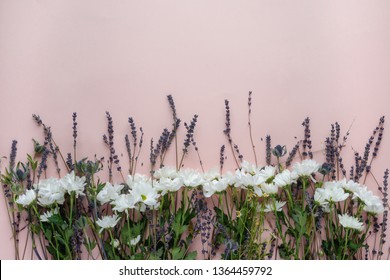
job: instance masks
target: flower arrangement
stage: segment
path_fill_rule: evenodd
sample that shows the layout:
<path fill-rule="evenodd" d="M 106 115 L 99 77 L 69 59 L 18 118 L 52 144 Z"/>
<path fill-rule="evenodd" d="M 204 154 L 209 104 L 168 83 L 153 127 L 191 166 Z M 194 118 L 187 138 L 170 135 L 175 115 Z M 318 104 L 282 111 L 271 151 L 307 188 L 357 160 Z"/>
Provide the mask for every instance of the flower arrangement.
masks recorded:
<path fill-rule="evenodd" d="M 325 159 L 322 164 L 313 159 L 309 118 L 303 120 L 304 140 L 298 141 L 288 154 L 285 146 L 277 145 L 272 148 L 270 135 L 266 137 L 266 156 L 264 165 L 259 165 L 252 134 L 251 115 L 252 95 L 250 91 L 248 98 L 248 127 L 255 163 L 245 161 L 231 135 L 230 110 L 229 101 L 225 101 L 226 120 L 224 132 L 228 146 L 221 145 L 219 168 L 204 170 L 195 136 L 198 114 L 188 123 L 184 123 L 186 134 L 180 150 L 177 136 L 181 125 L 172 96 L 167 97 L 172 113 L 172 129 L 165 128 L 157 142 L 151 139 L 149 148 L 150 174 L 137 173 L 138 159 L 144 147 L 144 133 L 142 128 L 138 129 L 133 118 L 128 119 L 131 134 L 124 137 L 128 159 L 128 170 L 124 171 L 115 149 L 113 119 L 107 111 L 107 132 L 102 138 L 109 151 L 108 158 L 79 159 L 77 148 L 77 114 L 73 113 L 73 152 L 64 157 L 48 126 L 37 115 L 33 115 L 35 122 L 43 128 L 45 139 L 42 144 L 34 140 L 34 154 L 24 162 L 16 162 L 17 142 L 13 140 L 8 166 L 0 176 L 14 242 L 15 259 L 169 259 L 173 260 L 194 259 L 339 259 L 389 259 L 389 249 L 385 248 L 388 212 L 388 170 L 384 171 L 383 183 L 378 183 L 378 197 L 365 185 L 373 160 L 377 157 L 384 130 L 384 116 L 380 120 L 362 154 L 355 152 L 355 163 L 347 174 L 341 154 L 349 133 L 341 139 L 339 123 L 332 124 L 330 135 L 325 141 Z M 183 167 L 183 161 L 192 146 L 199 157 L 201 171 Z M 228 150 L 237 166 L 235 170 L 223 172 Z M 53 158 L 57 179 L 47 176 L 49 158 Z M 166 154 L 173 149 L 175 153 L 175 166 L 165 165 Z M 102 181 L 99 174 L 108 170 L 108 181 Z M 20 233 L 27 232 L 25 243 L 20 245 Z M 27 247 L 31 247 L 31 256 L 26 255 Z M 114 182 L 116 172 L 122 180 Z M 66 175 L 60 174 L 65 166 Z"/>

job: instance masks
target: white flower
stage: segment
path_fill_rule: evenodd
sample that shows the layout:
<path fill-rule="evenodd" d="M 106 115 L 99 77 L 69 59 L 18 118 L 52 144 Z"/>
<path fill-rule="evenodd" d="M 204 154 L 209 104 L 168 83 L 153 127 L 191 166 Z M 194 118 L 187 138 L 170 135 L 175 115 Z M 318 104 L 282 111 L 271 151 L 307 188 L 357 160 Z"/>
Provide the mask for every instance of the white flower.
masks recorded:
<path fill-rule="evenodd" d="M 214 180 L 205 182 L 203 186 L 203 189 L 205 197 L 210 197 L 215 193 L 219 193 L 227 189 L 227 185 L 228 187 L 227 180 L 223 178 L 219 180 Z"/>
<path fill-rule="evenodd" d="M 134 246 L 138 244 L 141 238 L 141 237 L 139 234 L 137 237 L 130 240 L 130 245 Z"/>
<path fill-rule="evenodd" d="M 100 219 L 99 218 L 96 222 L 98 226 L 99 225 L 100 229 L 101 228 L 99 232 L 100 233 L 105 229 L 111 228 L 115 227 L 118 222 L 120 219 L 121 218 L 116 215 L 111 215 L 113 216 L 105 216 Z"/>
<path fill-rule="evenodd" d="M 245 160 L 243 160 L 243 162 L 241 164 L 241 170 L 242 170 L 248 173 L 254 174 L 258 172 L 259 170 L 259 169 L 256 165 Z"/>
<path fill-rule="evenodd" d="M 332 203 L 339 202 L 343 201 L 348 198 L 349 194 L 344 192 L 343 188 L 341 188 L 339 183 L 337 182 L 326 182 L 323 188 L 320 188 L 316 189 L 314 196 L 314 200 L 320 205 L 324 205 L 328 203 Z"/>
<path fill-rule="evenodd" d="M 120 244 L 120 241 L 117 239 L 113 239 L 111 243 L 114 248 L 118 248 Z"/>
<path fill-rule="evenodd" d="M 170 167 L 166 166 L 163 167 L 155 171 L 153 175 L 155 179 L 168 178 L 173 179 L 177 177 L 178 175 L 178 174 L 175 168 Z"/>
<path fill-rule="evenodd" d="M 375 215 L 380 214 L 384 212 L 384 208 L 382 203 L 376 203 L 378 204 L 365 205 L 363 209 L 363 210 L 367 212 Z"/>
<path fill-rule="evenodd" d="M 16 201 L 16 203 L 25 207 L 29 206 L 36 198 L 36 191 L 31 189 L 29 190 L 27 190 L 25 194 L 20 195 Z"/>
<path fill-rule="evenodd" d="M 384 209 L 382 202 L 379 197 L 376 196 L 364 186 L 362 186 L 362 187 L 356 190 L 353 194 L 353 199 L 359 199 L 359 201 L 363 202 L 365 206 L 364 205 L 364 210 L 367 212 L 374 214 L 378 214 L 383 213 Z"/>
<path fill-rule="evenodd" d="M 230 172 L 228 172 L 224 174 L 222 178 L 223 178 L 223 179 L 226 183 L 229 186 L 233 186 L 236 182 L 236 178 L 234 174 Z"/>
<path fill-rule="evenodd" d="M 81 178 L 75 175 L 74 171 L 70 172 L 72 173 L 65 175 L 61 180 L 60 178 L 60 183 L 65 191 L 69 194 L 75 192 L 77 198 L 80 195 L 84 195 L 84 190 L 86 178 L 85 177 L 81 177 Z"/>
<path fill-rule="evenodd" d="M 130 194 L 121 194 L 113 201 L 110 203 L 115 206 L 114 207 L 112 210 L 119 212 L 124 212 L 128 213 L 128 209 L 132 209 L 135 208 L 135 203 L 136 203 L 133 196 Z"/>
<path fill-rule="evenodd" d="M 183 185 L 182 182 L 180 178 L 174 178 L 174 179 L 167 177 L 162 177 L 157 181 L 155 181 L 154 186 L 156 190 L 161 192 L 162 195 L 166 194 L 168 192 L 175 192 L 179 190 L 182 186 Z"/>
<path fill-rule="evenodd" d="M 192 169 L 183 169 L 185 170 L 180 170 L 178 175 L 179 177 L 182 181 L 184 186 L 189 187 L 197 187 L 203 184 L 204 182 L 203 176 L 202 175 L 199 171 Z"/>
<path fill-rule="evenodd" d="M 279 187 L 284 187 L 293 183 L 297 183 L 296 182 L 297 177 L 296 174 L 291 172 L 287 169 L 286 169 L 282 172 L 276 175 L 273 181 L 275 185 L 276 185 Z"/>
<path fill-rule="evenodd" d="M 266 166 L 263 168 L 257 173 L 260 178 L 262 178 L 263 181 L 267 183 L 271 183 L 270 181 L 274 178 L 276 171 L 276 167 L 272 166 Z"/>
<path fill-rule="evenodd" d="M 347 182 L 345 178 L 344 179 L 340 181 L 340 183 L 345 191 L 352 193 L 358 192 L 363 186 L 357 183 L 352 180 L 350 180 Z"/>
<path fill-rule="evenodd" d="M 54 178 L 50 178 L 48 179 L 42 180 L 36 185 L 33 186 L 37 189 L 38 189 L 38 203 L 42 206 L 49 206 L 55 203 L 59 204 L 63 204 L 65 200 L 65 191 L 62 185 L 58 179 Z"/>
<path fill-rule="evenodd" d="M 350 216 L 346 214 L 340 215 L 340 214 L 338 215 L 340 224 L 345 228 L 351 229 L 355 229 L 359 231 L 362 231 L 364 227 L 362 222 L 360 222 L 357 218 Z"/>
<path fill-rule="evenodd" d="M 217 179 L 221 178 L 220 177 L 220 174 L 217 168 L 213 168 L 211 169 L 205 173 L 203 175 L 204 180 L 207 181 L 211 181 Z"/>
<path fill-rule="evenodd" d="M 310 159 L 306 159 L 301 162 L 298 162 L 294 164 L 293 171 L 296 175 L 300 177 L 303 176 L 307 176 L 312 178 L 311 175 L 316 172 L 318 171 L 321 166 L 320 164 L 315 161 Z"/>
<path fill-rule="evenodd" d="M 56 214 L 60 213 L 59 212 L 58 208 L 56 208 L 53 210 L 48 211 L 41 215 L 40 216 L 40 221 L 43 222 L 49 222 L 49 218 Z"/>
<path fill-rule="evenodd" d="M 282 211 L 282 207 L 287 203 L 283 201 L 276 201 L 274 202 L 270 202 L 265 205 L 264 213 L 265 212 L 272 212 L 276 211 L 278 212 Z"/>
<path fill-rule="evenodd" d="M 116 184 L 112 185 L 111 183 L 107 182 L 103 188 L 98 194 L 97 196 L 97 200 L 102 204 L 112 201 L 118 198 L 121 191 L 124 187 L 124 185 Z"/>
<path fill-rule="evenodd" d="M 262 177 L 257 174 L 251 175 L 253 174 L 247 173 L 241 170 L 237 170 L 235 174 L 235 186 L 238 187 L 243 187 L 245 188 L 258 186 L 263 183 L 265 182 L 263 177 Z"/>
<path fill-rule="evenodd" d="M 367 212 L 375 215 L 376 214 L 380 214 L 384 212 L 384 208 L 382 200 L 377 196 L 373 195 L 370 191 L 371 195 L 364 198 L 364 206 L 363 210 Z"/>
<path fill-rule="evenodd" d="M 276 194 L 278 191 L 278 186 L 273 184 L 262 183 L 261 187 L 264 193 L 269 194 Z"/>
<path fill-rule="evenodd" d="M 263 192 L 261 188 L 256 186 L 254 186 L 253 189 L 254 193 L 259 197 L 262 197 L 263 196 Z"/>
<path fill-rule="evenodd" d="M 142 174 L 138 174 L 138 173 L 133 176 L 129 175 L 126 181 L 126 182 L 130 189 L 132 189 L 133 185 L 137 183 L 142 182 L 146 183 L 151 182 L 151 179 L 148 177 Z"/>
<path fill-rule="evenodd" d="M 135 203 L 140 202 L 141 202 L 149 206 L 155 206 L 159 197 L 159 194 L 158 194 L 156 189 L 152 187 L 152 184 L 148 182 L 138 181 L 140 182 L 135 182 L 131 191 L 132 196 L 134 197 Z"/>

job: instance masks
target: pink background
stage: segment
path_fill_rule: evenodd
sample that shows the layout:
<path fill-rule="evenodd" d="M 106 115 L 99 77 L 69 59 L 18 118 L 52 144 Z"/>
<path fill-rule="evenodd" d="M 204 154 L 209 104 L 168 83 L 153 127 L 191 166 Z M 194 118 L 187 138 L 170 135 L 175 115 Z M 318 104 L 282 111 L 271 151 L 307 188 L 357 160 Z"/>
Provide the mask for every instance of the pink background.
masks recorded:
<path fill-rule="evenodd" d="M 264 143 L 258 140 L 268 134 L 272 134 L 273 144 L 285 144 L 290 148 L 303 134 L 301 123 L 306 116 L 311 117 L 314 150 L 320 150 L 331 124 L 338 120 L 344 133 L 354 121 L 344 156 L 347 161 L 352 162 L 352 147 L 361 152 L 380 116 L 389 116 L 390 62 L 390 1 L 235 1 L 229 0 L 209 1 L 145 1 L 45 0 L 29 1 L 0 0 L 0 115 L 1 119 L 0 156 L 8 156 L 12 138 L 19 141 L 18 160 L 25 160 L 25 153 L 32 153 L 31 138 L 42 139 L 42 133 L 32 121 L 31 114 L 39 114 L 52 128 L 54 137 L 64 153 L 72 150 L 71 114 L 75 111 L 79 113 L 79 155 L 92 157 L 98 150 L 101 156 L 107 156 L 107 150 L 103 147 L 102 136 L 106 129 L 105 110 L 110 111 L 114 119 L 117 152 L 125 152 L 123 136 L 130 131 L 126 119 L 132 115 L 139 126 L 144 127 L 146 148 L 151 137 L 158 138 L 162 129 L 171 125 L 167 94 L 173 94 L 180 118 L 188 122 L 195 112 L 200 115 L 195 136 L 205 165 L 209 168 L 219 164 L 219 146 L 227 143 L 222 132 L 224 128 L 224 98 L 231 100 L 232 120 L 232 133 L 246 159 L 253 160 L 247 129 L 247 92 L 253 90 L 253 130 L 259 158 L 264 162 Z M 3 202 L 0 202 L 0 259 L 13 258 L 11 236 Z M 380 152 L 373 169 L 374 174 L 380 181 L 385 167 L 389 167 L 390 139 L 386 134 Z M 185 166 L 198 167 L 196 154 L 191 152 Z M 148 152 L 145 148 L 141 160 L 147 164 Z M 320 162 L 322 158 L 320 151 L 315 157 Z M 185 134 L 182 128 L 180 138 Z"/>

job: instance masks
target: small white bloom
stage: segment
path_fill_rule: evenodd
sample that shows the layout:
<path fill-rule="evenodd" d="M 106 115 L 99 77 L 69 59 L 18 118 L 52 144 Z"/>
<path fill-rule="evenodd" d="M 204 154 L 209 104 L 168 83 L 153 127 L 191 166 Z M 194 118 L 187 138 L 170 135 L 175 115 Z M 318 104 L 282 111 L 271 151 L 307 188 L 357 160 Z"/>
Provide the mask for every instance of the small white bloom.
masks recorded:
<path fill-rule="evenodd" d="M 262 178 L 264 182 L 268 183 L 272 183 L 270 181 L 274 178 L 276 171 L 276 167 L 272 166 L 266 166 L 263 168 L 257 173 L 260 178 Z"/>
<path fill-rule="evenodd" d="M 384 208 L 382 200 L 377 196 L 373 195 L 370 197 L 366 197 L 364 201 L 365 206 L 364 206 L 363 210 L 369 213 L 376 215 L 376 214 L 380 214 L 384 212 Z"/>
<path fill-rule="evenodd" d="M 121 218 L 116 215 L 111 215 L 113 216 L 105 216 L 100 219 L 99 218 L 96 222 L 98 226 L 99 225 L 100 229 L 101 228 L 99 232 L 100 233 L 105 229 L 111 228 L 115 227 L 118 222 L 120 219 Z"/>
<path fill-rule="evenodd" d="M 245 171 L 246 173 L 255 174 L 259 171 L 259 169 L 256 165 L 245 160 L 243 160 L 241 164 L 241 170 Z"/>
<path fill-rule="evenodd" d="M 213 168 L 209 170 L 203 174 L 203 177 L 205 181 L 211 181 L 217 179 L 221 178 L 220 177 L 220 174 L 217 168 Z"/>
<path fill-rule="evenodd" d="M 130 240 L 130 245 L 133 246 L 137 245 L 139 242 L 141 238 L 141 235 L 138 235 L 137 237 Z"/>
<path fill-rule="evenodd" d="M 226 183 L 229 186 L 234 186 L 236 182 L 236 179 L 234 174 L 233 173 L 229 171 L 230 172 L 225 173 L 222 178 Z"/>
<path fill-rule="evenodd" d="M 274 202 L 270 202 L 265 205 L 264 213 L 265 212 L 272 212 L 276 211 L 278 212 L 282 211 L 283 206 L 287 203 L 283 201 L 276 201 Z"/>
<path fill-rule="evenodd" d="M 133 185 L 137 183 L 143 182 L 144 183 L 150 183 L 151 181 L 150 177 L 148 177 L 142 174 L 138 174 L 138 173 L 133 176 L 129 175 L 126 181 L 126 182 L 130 189 L 132 189 Z"/>
<path fill-rule="evenodd" d="M 243 187 L 245 188 L 258 186 L 263 183 L 265 182 L 263 177 L 262 177 L 257 174 L 251 175 L 253 174 L 247 173 L 241 170 L 237 170 L 235 174 L 235 187 Z"/>
<path fill-rule="evenodd" d="M 340 214 L 338 215 L 340 224 L 345 228 L 351 229 L 355 229 L 359 231 L 362 231 L 364 227 L 362 222 L 360 222 L 357 218 L 350 216 L 347 214 L 340 215 Z"/>
<path fill-rule="evenodd" d="M 273 181 L 275 185 L 276 185 L 279 187 L 284 187 L 293 183 L 296 183 L 296 180 L 297 178 L 295 173 L 290 172 L 290 170 L 286 169 L 282 172 L 276 175 Z"/>
<path fill-rule="evenodd" d="M 159 197 L 159 194 L 158 194 L 156 189 L 152 187 L 152 184 L 148 182 L 138 181 L 140 182 L 134 182 L 133 187 L 131 191 L 131 195 L 133 196 L 136 203 L 141 202 L 149 206 L 155 206 Z"/>
<path fill-rule="evenodd" d="M 179 177 L 182 181 L 184 186 L 189 187 L 197 187 L 203 185 L 204 181 L 202 174 L 198 171 L 193 169 L 185 169 L 179 171 Z"/>
<path fill-rule="evenodd" d="M 298 162 L 294 164 L 293 168 L 293 172 L 299 176 L 299 177 L 303 176 L 307 176 L 312 178 L 312 174 L 318 171 L 321 166 L 320 164 L 315 161 L 310 159 L 306 159 L 301 162 Z"/>
<path fill-rule="evenodd" d="M 29 206 L 36 198 L 36 191 L 31 189 L 29 190 L 27 190 L 25 194 L 20 195 L 16 201 L 16 203 L 25 207 Z"/>
<path fill-rule="evenodd" d="M 320 205 L 324 205 L 328 203 L 332 203 L 339 202 L 346 200 L 348 198 L 349 194 L 344 192 L 343 188 L 341 188 L 339 183 L 337 182 L 326 182 L 323 187 L 324 188 L 320 188 L 316 189 L 314 196 L 314 200 Z"/>
<path fill-rule="evenodd" d="M 50 178 L 48 179 L 42 180 L 37 184 L 34 185 L 35 188 L 38 189 L 38 203 L 42 206 L 49 206 L 55 203 L 59 204 L 63 204 L 65 200 L 65 191 L 61 184 L 59 179 L 54 178 Z"/>
<path fill-rule="evenodd" d="M 170 167 L 166 166 L 163 167 L 155 171 L 153 175 L 155 179 L 168 178 L 173 179 L 177 177 L 178 175 L 178 174 L 175 168 Z"/>
<path fill-rule="evenodd" d="M 43 222 L 49 222 L 49 218 L 56 214 L 60 213 L 59 212 L 58 208 L 56 208 L 53 210 L 48 211 L 41 215 L 40 216 L 40 221 Z"/>
<path fill-rule="evenodd" d="M 120 244 L 119 240 L 118 239 L 114 239 L 113 241 L 112 239 L 112 245 L 114 248 L 118 248 Z"/>
<path fill-rule="evenodd" d="M 219 193 L 225 190 L 227 190 L 226 189 L 228 185 L 226 180 L 222 178 L 223 179 L 218 180 L 214 180 L 205 182 L 203 186 L 203 189 L 205 197 L 210 197 L 215 193 Z"/>
<path fill-rule="evenodd" d="M 340 181 L 340 183 L 344 190 L 348 192 L 353 193 L 358 192 L 363 186 L 357 183 L 352 180 L 350 180 L 347 182 L 345 178 L 344 179 Z"/>
<path fill-rule="evenodd" d="M 264 193 L 269 194 L 276 194 L 278 191 L 278 186 L 273 184 L 262 183 L 261 187 Z"/>
<path fill-rule="evenodd" d="M 86 183 L 85 184 L 86 179 L 85 177 L 81 177 L 81 178 L 75 175 L 74 171 L 70 172 L 72 173 L 65 175 L 61 180 L 60 178 L 60 183 L 65 191 L 69 194 L 75 192 L 77 198 L 80 195 L 84 195 L 84 191 Z"/>
<path fill-rule="evenodd" d="M 365 211 L 374 214 L 378 214 L 383 213 L 384 209 L 382 202 L 379 197 L 374 195 L 372 192 L 368 190 L 366 186 L 362 186 L 362 187 L 356 190 L 353 194 L 353 199 L 357 199 L 362 202 L 363 202 Z"/>
<path fill-rule="evenodd" d="M 121 194 L 113 201 L 110 203 L 115 206 L 114 207 L 112 210 L 119 212 L 123 212 L 128 213 L 128 209 L 132 209 L 135 208 L 135 204 L 136 202 L 131 194 Z"/>
<path fill-rule="evenodd" d="M 256 186 L 254 186 L 253 189 L 254 193 L 259 197 L 262 197 L 263 196 L 263 192 L 261 188 Z"/>
<path fill-rule="evenodd" d="M 167 177 L 161 177 L 159 180 L 154 182 L 154 187 L 157 191 L 161 192 L 162 195 L 166 194 L 168 192 L 175 192 L 179 190 L 182 186 L 183 185 L 181 179 L 179 178 L 174 178 L 174 179 Z"/>
<path fill-rule="evenodd" d="M 124 187 L 124 185 L 116 184 L 112 185 L 111 183 L 107 182 L 103 188 L 98 194 L 97 196 L 97 200 L 102 204 L 112 201 L 118 198 L 121 191 Z"/>

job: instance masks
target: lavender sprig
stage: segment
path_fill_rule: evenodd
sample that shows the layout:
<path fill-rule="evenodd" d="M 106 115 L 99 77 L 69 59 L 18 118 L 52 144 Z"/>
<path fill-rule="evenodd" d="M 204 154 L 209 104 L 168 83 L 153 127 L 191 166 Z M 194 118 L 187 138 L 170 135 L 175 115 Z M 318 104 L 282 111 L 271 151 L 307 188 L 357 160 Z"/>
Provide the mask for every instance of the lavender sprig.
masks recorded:
<path fill-rule="evenodd" d="M 236 155 L 233 146 L 233 141 L 231 135 L 231 121 L 230 110 L 229 101 L 227 100 L 225 100 L 225 130 L 223 131 L 224 133 L 227 137 L 231 150 L 233 157 L 237 166 L 238 169 L 240 166 L 236 157 Z"/>

